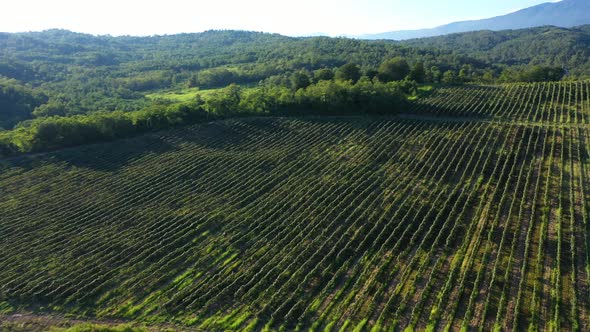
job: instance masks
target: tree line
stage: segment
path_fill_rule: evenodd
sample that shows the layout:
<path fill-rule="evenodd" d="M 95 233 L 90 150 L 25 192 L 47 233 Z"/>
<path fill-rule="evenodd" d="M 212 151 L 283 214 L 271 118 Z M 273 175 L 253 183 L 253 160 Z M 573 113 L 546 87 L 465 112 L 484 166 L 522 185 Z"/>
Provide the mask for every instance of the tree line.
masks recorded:
<path fill-rule="evenodd" d="M 205 99 L 198 96 L 193 101 L 186 103 L 178 103 L 156 102 L 152 105 L 140 110 L 129 112 L 102 112 L 65 117 L 59 116 L 43 117 L 23 122 L 13 130 L 0 132 L 0 155 L 9 156 L 21 153 L 46 151 L 66 147 L 130 137 L 143 133 L 184 125 L 239 116 L 261 116 L 268 115 L 281 116 L 375 114 L 381 115 L 394 114 L 407 105 L 407 94 L 415 91 L 416 85 L 414 81 L 383 82 L 362 76 L 355 82 L 351 80 L 323 80 L 298 89 L 276 86 L 264 86 L 253 88 L 244 88 L 236 84 L 217 90 Z"/>
<path fill-rule="evenodd" d="M 571 49 L 560 40 L 547 43 L 549 50 L 541 50 L 532 58 L 520 48 L 514 50 L 518 62 L 494 58 L 506 38 L 538 45 L 530 40 L 532 34 L 546 41 L 545 31 L 531 30 L 522 31 L 493 33 L 493 38 L 481 39 L 480 33 L 463 34 L 435 39 L 401 43 L 390 41 L 365 41 L 342 38 L 294 38 L 271 34 L 237 31 L 209 31 L 204 33 L 148 37 L 118 37 L 85 35 L 62 30 L 52 30 L 36 33 L 0 34 L 0 137 L 3 154 L 43 150 L 117 138 L 217 117 L 250 114 L 358 114 L 389 113 L 404 101 L 400 94 L 411 95 L 419 84 L 456 85 L 470 83 L 556 81 L 585 69 L 584 57 L 577 57 L 575 62 L 568 62 L 569 67 L 560 66 L 556 56 Z M 206 99 L 177 105 L 145 98 L 148 93 L 193 88 L 223 88 Z M 590 34 L 587 28 L 562 32 L 568 34 Z M 454 48 L 444 47 L 440 41 L 446 41 Z M 539 61 L 544 55 L 554 60 Z M 473 43 L 479 45 L 477 49 L 470 48 Z"/>
<path fill-rule="evenodd" d="M 329 37 L 295 38 L 263 33 L 239 31 L 208 31 L 204 33 L 146 37 L 118 37 L 86 35 L 63 30 L 52 30 L 34 33 L 0 34 L 0 76 L 17 80 L 19 84 L 31 87 L 48 97 L 49 105 L 38 112 L 40 116 L 62 115 L 67 116 L 99 111 L 131 111 L 143 109 L 149 104 L 144 97 L 147 92 L 190 87 L 209 88 L 225 87 L 230 84 L 255 85 L 262 81 L 284 81 L 286 77 L 302 71 L 310 73 L 323 69 L 335 70 L 349 63 L 357 64 L 369 78 L 389 59 L 402 58 L 407 60 L 411 68 L 421 65 L 424 69 L 424 82 L 440 83 L 520 81 L 521 77 L 511 73 L 522 71 L 532 66 L 562 68 L 566 77 L 581 78 L 587 75 L 590 63 L 585 40 L 590 40 L 590 28 L 560 29 L 560 35 L 548 34 L 546 29 L 529 29 L 506 32 L 482 32 L 461 34 L 405 42 L 383 41 L 368 41 Z M 507 47 L 516 43 L 523 47 Z"/>

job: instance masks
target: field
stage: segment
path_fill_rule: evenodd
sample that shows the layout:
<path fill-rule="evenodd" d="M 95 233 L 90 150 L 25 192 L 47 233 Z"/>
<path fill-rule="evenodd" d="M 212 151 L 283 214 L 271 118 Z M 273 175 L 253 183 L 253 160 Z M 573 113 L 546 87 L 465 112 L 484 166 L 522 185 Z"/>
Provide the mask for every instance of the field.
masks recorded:
<path fill-rule="evenodd" d="M 197 95 L 205 99 L 213 92 L 217 89 L 202 90 L 198 88 L 186 88 L 188 89 L 170 91 L 166 92 L 151 93 L 146 95 L 146 99 L 147 98 L 151 100 L 156 100 L 160 99 L 175 102 L 190 102 L 196 100 Z"/>
<path fill-rule="evenodd" d="M 590 82 L 556 83 L 436 88 L 400 117 L 248 118 L 221 121 L 110 143 L 0 160 L 0 312 L 52 312 L 77 316 L 170 324 L 203 330 L 309 329 L 320 331 L 511 329 L 590 330 L 590 275 L 588 213 L 590 198 Z"/>

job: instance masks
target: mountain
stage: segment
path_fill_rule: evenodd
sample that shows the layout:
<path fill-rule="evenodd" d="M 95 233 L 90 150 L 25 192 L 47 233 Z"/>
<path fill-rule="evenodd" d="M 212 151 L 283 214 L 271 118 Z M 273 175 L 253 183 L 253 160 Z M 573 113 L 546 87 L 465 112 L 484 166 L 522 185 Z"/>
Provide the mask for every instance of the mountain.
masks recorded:
<path fill-rule="evenodd" d="M 560 27 L 572 27 L 585 24 L 590 24 L 590 0 L 564 0 L 556 3 L 545 3 L 524 9 L 508 14 L 487 19 L 466 21 L 452 23 L 429 29 L 395 31 L 382 33 L 359 36 L 362 39 L 385 39 L 402 40 L 438 36 L 447 34 L 483 30 L 490 30 L 495 31 L 511 29 L 519 29 L 550 25 Z"/>

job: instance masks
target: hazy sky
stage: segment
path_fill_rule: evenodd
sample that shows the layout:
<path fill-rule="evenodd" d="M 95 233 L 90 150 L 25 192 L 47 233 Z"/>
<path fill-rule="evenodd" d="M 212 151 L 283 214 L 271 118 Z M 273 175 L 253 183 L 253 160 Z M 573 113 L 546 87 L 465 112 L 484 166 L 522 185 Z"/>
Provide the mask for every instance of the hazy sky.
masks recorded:
<path fill-rule="evenodd" d="M 273 32 L 289 35 L 302 35 L 320 32 L 335 35 L 374 33 L 404 29 L 427 28 L 460 20 L 484 18 L 503 14 L 551 0 L 341 0 L 215 0 L 211 1 L 187 0 L 141 0 L 3 0 L 0 16 L 0 32 L 37 31 L 52 28 L 60 28 L 93 34 L 136 35 L 170 34 L 184 32 L 198 32 L 210 29 L 234 29 Z"/>

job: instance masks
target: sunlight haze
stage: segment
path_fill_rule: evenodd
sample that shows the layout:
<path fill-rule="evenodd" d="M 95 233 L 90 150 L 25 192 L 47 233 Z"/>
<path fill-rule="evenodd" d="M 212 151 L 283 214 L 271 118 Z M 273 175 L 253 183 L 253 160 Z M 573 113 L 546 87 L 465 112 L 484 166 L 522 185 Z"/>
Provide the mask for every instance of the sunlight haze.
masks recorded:
<path fill-rule="evenodd" d="M 479 1 L 455 0 L 442 2 L 433 0 L 416 1 L 382 0 L 356 1 L 348 0 L 338 1 L 334 0 L 322 1 L 302 0 L 297 2 L 260 0 L 246 1 L 225 0 L 208 2 L 175 0 L 163 1 L 116 1 L 112 0 L 88 1 L 57 0 L 53 1 L 24 0 L 4 2 L 0 18 L 0 31 L 5 32 L 37 31 L 56 28 L 94 34 L 127 35 L 158 35 L 188 32 L 198 32 L 211 29 L 233 29 L 271 32 L 295 36 L 321 33 L 334 36 L 343 35 L 356 35 L 406 29 L 426 28 L 461 20 L 477 19 L 500 15 L 548 1 L 538 0 L 491 0 Z"/>

